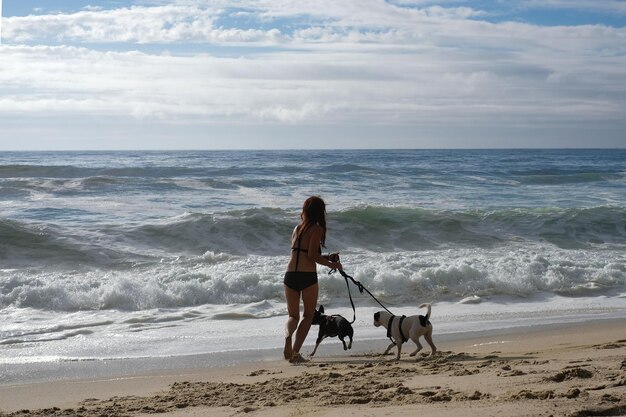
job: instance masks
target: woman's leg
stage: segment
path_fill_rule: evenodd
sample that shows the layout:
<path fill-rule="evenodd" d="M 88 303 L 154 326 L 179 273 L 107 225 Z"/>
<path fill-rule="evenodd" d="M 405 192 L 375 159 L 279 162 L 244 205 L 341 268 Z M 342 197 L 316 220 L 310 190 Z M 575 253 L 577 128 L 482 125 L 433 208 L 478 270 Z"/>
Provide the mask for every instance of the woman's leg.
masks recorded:
<path fill-rule="evenodd" d="M 299 353 L 300 350 L 308 334 L 312 321 L 318 298 L 319 287 L 317 283 L 305 288 L 302 292 L 302 296 L 304 307 L 303 317 L 298 326 L 295 341 L 293 347 L 293 353 Z"/>
<path fill-rule="evenodd" d="M 287 303 L 288 314 L 289 316 L 285 328 L 285 337 L 284 356 L 288 361 L 292 356 L 293 352 L 292 341 L 292 336 L 297 328 L 299 320 L 299 310 L 300 292 L 292 289 L 284 285 L 285 295 Z"/>

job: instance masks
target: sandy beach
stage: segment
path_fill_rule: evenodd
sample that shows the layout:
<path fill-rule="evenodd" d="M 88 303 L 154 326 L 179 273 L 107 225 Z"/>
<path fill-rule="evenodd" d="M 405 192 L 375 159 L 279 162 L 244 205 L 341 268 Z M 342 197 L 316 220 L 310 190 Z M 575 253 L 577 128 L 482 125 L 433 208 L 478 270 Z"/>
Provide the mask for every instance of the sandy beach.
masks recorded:
<path fill-rule="evenodd" d="M 247 363 L 221 368 L 173 370 L 129 377 L 51 382 L 0 386 L 0 407 L 4 416 L 137 416 L 157 414 L 169 416 L 228 416 L 239 414 L 258 416 L 376 416 L 416 414 L 434 416 L 480 415 L 485 416 L 605 416 L 626 415 L 626 327 L 621 319 L 580 324 L 547 327 L 438 343 L 439 353 L 433 357 L 422 354 L 416 359 L 404 354 L 398 363 L 391 356 L 381 357 L 379 351 L 364 353 L 316 357 L 308 363 L 295 366 L 281 360 Z M 339 343 L 327 339 L 324 344 Z"/>

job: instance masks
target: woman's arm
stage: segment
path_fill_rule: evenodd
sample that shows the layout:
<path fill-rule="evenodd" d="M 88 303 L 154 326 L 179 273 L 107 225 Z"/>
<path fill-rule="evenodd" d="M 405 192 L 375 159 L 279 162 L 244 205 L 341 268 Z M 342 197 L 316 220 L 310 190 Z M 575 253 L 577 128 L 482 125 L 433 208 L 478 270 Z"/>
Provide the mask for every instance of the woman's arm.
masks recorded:
<path fill-rule="evenodd" d="M 308 247 L 308 257 L 317 263 L 328 267 L 332 269 L 337 269 L 342 270 L 342 266 L 340 262 L 334 262 L 325 257 L 320 254 L 320 245 L 322 233 L 322 228 L 318 225 L 313 227 Z"/>

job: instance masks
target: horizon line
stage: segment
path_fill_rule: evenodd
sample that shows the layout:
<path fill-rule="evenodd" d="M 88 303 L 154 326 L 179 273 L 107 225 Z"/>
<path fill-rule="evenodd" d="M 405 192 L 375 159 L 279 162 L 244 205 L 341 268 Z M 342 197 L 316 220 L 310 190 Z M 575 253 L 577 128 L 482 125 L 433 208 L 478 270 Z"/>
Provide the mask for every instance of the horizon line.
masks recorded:
<path fill-rule="evenodd" d="M 94 149 L 86 148 L 82 149 L 78 148 L 58 149 L 0 149 L 0 152 L 191 152 L 214 151 L 223 151 L 227 152 L 238 151 L 374 151 L 378 150 L 383 151 L 390 151 L 435 150 L 439 151 L 470 150 L 484 151 L 493 150 L 626 150 L 626 146 L 620 147 L 599 147 L 594 147 L 452 147 L 448 148 L 426 147 L 417 147 L 411 148 L 407 147 L 389 148 L 380 147 L 366 148 L 129 148 L 125 149 L 115 148 L 102 148 Z"/>

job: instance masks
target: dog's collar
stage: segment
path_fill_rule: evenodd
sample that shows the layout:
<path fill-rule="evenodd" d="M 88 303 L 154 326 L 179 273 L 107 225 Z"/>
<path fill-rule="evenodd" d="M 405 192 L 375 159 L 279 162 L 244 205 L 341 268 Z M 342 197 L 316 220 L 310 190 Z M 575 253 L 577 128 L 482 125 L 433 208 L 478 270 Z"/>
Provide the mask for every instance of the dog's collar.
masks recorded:
<path fill-rule="evenodd" d="M 391 336 L 393 322 L 396 317 L 397 316 L 392 315 L 389 320 L 389 323 L 387 329 L 387 336 L 395 345 L 397 342 L 393 340 L 392 335 Z M 399 330 L 400 336 L 402 343 L 404 343 L 408 340 L 405 336 L 402 330 L 402 326 L 403 322 L 406 317 L 404 314 L 403 316 L 399 317 Z"/>

